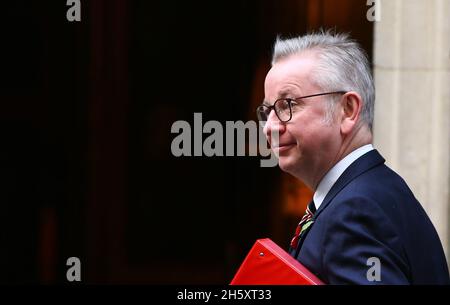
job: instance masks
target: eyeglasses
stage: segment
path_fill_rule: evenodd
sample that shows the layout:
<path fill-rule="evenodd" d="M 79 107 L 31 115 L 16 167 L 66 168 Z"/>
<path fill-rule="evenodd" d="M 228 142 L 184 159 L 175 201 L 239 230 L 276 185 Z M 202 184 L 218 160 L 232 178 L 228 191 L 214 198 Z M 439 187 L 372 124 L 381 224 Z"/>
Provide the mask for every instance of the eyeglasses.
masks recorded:
<path fill-rule="evenodd" d="M 264 125 L 268 118 L 272 109 L 275 110 L 276 115 L 280 121 L 286 123 L 292 119 L 292 105 L 296 105 L 295 101 L 302 99 L 319 96 L 325 95 L 336 94 L 343 94 L 348 93 L 345 91 L 338 91 L 332 92 L 322 93 L 304 96 L 296 98 L 282 98 L 275 101 L 273 105 L 267 105 L 261 104 L 263 105 L 258 106 L 256 111 L 259 122 L 264 122 L 263 125 Z"/>

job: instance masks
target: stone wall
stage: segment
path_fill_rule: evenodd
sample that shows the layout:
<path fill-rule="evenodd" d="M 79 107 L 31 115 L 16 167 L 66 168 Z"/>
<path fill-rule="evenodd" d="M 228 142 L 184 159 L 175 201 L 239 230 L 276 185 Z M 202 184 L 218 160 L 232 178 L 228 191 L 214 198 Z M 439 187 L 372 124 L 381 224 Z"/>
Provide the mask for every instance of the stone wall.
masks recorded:
<path fill-rule="evenodd" d="M 375 22 L 374 47 L 374 70 L 376 90 L 374 133 L 374 143 L 387 160 L 387 164 L 400 174 L 406 181 L 424 207 L 438 231 L 449 261 L 449 214 L 450 198 L 449 194 L 450 182 L 450 59 L 450 0 L 380 0 L 381 10 L 380 21 Z"/>

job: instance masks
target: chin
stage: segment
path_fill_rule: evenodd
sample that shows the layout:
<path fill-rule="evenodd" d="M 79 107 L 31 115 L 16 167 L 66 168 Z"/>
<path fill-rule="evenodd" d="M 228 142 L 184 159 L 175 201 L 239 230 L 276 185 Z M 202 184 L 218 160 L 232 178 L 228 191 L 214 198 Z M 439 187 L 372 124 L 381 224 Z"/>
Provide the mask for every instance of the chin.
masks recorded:
<path fill-rule="evenodd" d="M 291 159 L 293 158 L 285 157 L 280 157 L 278 161 L 279 166 L 282 171 L 289 173 L 293 173 L 295 168 L 295 164 L 294 160 Z"/>

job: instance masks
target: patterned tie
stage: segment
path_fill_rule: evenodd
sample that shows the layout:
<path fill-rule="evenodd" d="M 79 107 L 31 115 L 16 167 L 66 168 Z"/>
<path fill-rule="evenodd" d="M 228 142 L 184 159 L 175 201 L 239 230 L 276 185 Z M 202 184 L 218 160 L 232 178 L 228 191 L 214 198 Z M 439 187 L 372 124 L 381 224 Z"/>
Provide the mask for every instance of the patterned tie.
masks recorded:
<path fill-rule="evenodd" d="M 295 235 L 292 239 L 290 245 L 292 249 L 296 249 L 299 241 L 302 236 L 313 223 L 314 222 L 313 218 L 315 211 L 316 213 L 316 208 L 314 203 L 312 200 L 308 205 L 305 213 L 298 225 L 296 229 Z"/>

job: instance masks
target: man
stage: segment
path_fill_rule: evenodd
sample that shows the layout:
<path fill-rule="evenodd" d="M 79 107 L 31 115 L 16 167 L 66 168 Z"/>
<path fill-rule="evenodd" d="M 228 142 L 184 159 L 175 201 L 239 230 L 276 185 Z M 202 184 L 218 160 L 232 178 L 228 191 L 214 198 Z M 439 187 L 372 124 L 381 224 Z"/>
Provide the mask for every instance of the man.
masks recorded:
<path fill-rule="evenodd" d="M 437 233 L 427 215 L 402 178 L 384 164 L 385 160 L 372 145 L 372 128 L 375 98 L 373 81 L 365 52 L 345 34 L 321 33 L 284 40 L 278 39 L 275 44 L 272 66 L 265 79 L 265 101 L 256 111 L 264 126 L 264 130 L 273 151 L 279 158 L 280 168 L 301 180 L 314 191 L 314 195 L 291 243 L 290 254 L 327 284 L 449 284 L 449 274 L 445 256 Z"/>

